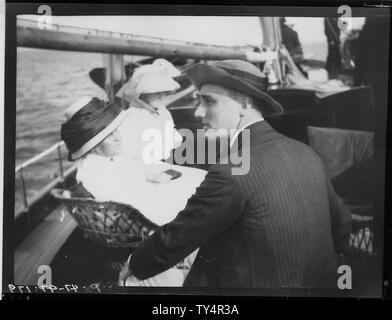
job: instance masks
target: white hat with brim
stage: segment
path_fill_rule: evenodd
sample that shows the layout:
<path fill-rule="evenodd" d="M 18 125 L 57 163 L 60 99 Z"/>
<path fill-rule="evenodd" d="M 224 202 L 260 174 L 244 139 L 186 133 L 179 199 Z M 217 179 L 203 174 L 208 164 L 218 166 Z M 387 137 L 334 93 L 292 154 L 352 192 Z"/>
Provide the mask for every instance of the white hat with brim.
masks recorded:
<path fill-rule="evenodd" d="M 140 80 L 136 87 L 136 92 L 143 94 L 149 94 L 161 92 L 171 92 L 179 89 L 180 85 L 170 77 L 166 77 L 165 75 L 161 75 L 157 74 L 158 75 L 152 75 L 144 77 Z"/>
<path fill-rule="evenodd" d="M 168 60 L 161 58 L 157 58 L 159 59 L 154 60 L 153 65 L 157 65 L 160 66 L 165 67 L 170 77 L 171 76 L 173 78 L 177 77 L 181 75 L 181 71 L 177 68 L 170 62 Z"/>
<path fill-rule="evenodd" d="M 131 96 L 137 98 L 142 94 L 149 94 L 163 92 L 172 92 L 180 89 L 180 86 L 169 74 L 166 67 L 152 64 L 153 65 L 145 65 L 140 67 L 136 69 L 131 79 L 117 92 L 116 97 L 123 97 L 124 95 Z"/>

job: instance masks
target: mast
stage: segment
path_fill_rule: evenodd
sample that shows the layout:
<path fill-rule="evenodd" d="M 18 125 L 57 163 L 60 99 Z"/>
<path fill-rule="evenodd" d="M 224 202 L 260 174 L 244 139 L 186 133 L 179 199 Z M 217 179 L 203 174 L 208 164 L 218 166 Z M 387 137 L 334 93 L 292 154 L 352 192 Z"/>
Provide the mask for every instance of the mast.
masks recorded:
<path fill-rule="evenodd" d="M 262 27 L 263 37 L 263 44 L 268 47 L 272 51 L 277 53 L 282 41 L 281 31 L 280 27 L 280 23 L 279 21 L 280 17 L 261 17 L 260 22 Z M 271 65 L 272 69 L 277 77 L 280 83 L 284 82 L 283 81 L 283 75 L 282 70 L 279 59 L 273 59 Z"/>

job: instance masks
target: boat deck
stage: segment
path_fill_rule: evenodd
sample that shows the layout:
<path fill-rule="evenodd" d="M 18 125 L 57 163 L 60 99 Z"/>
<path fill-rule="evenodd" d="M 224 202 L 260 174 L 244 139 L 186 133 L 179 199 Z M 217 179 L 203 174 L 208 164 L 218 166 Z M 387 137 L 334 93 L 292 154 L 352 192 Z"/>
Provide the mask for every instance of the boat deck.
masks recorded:
<path fill-rule="evenodd" d="M 131 252 L 131 249 L 123 248 L 106 248 L 96 244 L 85 238 L 81 229 L 76 227 L 77 225 L 73 218 L 60 206 L 48 216 L 24 241 L 15 252 L 14 284 L 36 285 L 39 278 L 42 274 L 37 273 L 40 265 L 50 265 L 52 272 L 52 284 L 56 286 L 62 286 L 67 284 L 90 285 L 94 283 L 116 283 L 119 272 L 122 264 L 127 258 Z"/>
<path fill-rule="evenodd" d="M 16 249 L 14 257 L 15 264 L 14 279 L 15 284 L 36 285 L 39 277 L 38 268 L 42 265 L 50 265 L 54 257 L 67 240 L 76 227 L 76 223 L 68 213 L 60 207 L 59 207 L 46 217 L 43 222 L 30 233 L 19 247 Z"/>

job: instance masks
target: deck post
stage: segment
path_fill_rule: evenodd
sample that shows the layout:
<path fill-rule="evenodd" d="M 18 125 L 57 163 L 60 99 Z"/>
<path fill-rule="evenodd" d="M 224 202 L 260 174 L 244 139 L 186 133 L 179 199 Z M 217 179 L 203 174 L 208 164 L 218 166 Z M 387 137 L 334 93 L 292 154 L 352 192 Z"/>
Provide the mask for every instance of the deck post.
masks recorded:
<path fill-rule="evenodd" d="M 23 197 L 25 209 L 28 210 L 29 208 L 27 199 L 25 183 L 23 173 L 23 166 L 20 170 L 20 176 L 22 185 Z"/>
<path fill-rule="evenodd" d="M 57 147 L 58 157 L 60 173 L 61 180 L 64 181 L 64 173 L 62 161 L 61 146 L 62 145 L 58 145 Z"/>
<path fill-rule="evenodd" d="M 277 51 L 281 45 L 282 39 L 280 27 L 279 17 L 261 17 L 260 20 L 262 28 L 263 36 L 263 44 L 268 47 L 273 51 Z M 281 83 L 283 79 L 282 67 L 279 60 L 274 60 L 272 63 L 272 68 L 275 74 L 278 78 Z"/>
<path fill-rule="evenodd" d="M 108 96 L 110 102 L 114 102 L 115 94 L 119 87 L 123 82 L 125 77 L 124 76 L 124 60 L 122 54 L 103 54 L 103 62 L 105 67 L 107 71 L 106 76 L 106 83 L 105 85 Z"/>

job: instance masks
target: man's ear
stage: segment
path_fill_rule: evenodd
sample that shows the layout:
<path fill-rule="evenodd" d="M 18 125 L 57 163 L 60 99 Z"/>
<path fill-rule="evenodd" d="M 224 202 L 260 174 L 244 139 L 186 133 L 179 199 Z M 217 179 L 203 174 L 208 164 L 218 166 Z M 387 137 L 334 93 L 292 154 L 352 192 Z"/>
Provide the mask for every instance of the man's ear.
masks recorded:
<path fill-rule="evenodd" d="M 239 116 L 242 117 L 245 115 L 246 109 L 246 104 L 243 102 L 242 101 L 239 113 Z"/>
<path fill-rule="evenodd" d="M 241 103 L 241 107 L 242 107 L 240 112 L 240 116 L 244 116 L 246 112 L 251 106 L 251 104 L 248 98 L 244 98 Z"/>

